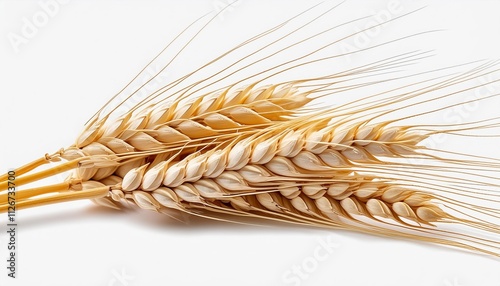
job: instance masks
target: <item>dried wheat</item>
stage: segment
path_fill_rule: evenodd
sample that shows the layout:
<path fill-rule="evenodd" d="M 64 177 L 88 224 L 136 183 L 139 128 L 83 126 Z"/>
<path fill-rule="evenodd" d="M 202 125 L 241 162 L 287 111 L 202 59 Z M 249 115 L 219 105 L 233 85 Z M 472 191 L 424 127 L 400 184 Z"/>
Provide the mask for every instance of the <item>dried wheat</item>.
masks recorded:
<path fill-rule="evenodd" d="M 231 72 L 224 69 L 200 81 L 175 90 L 179 83 L 245 45 L 282 29 L 287 21 L 230 50 L 201 68 L 159 89 L 125 112 L 117 115 L 117 107 L 123 106 L 126 100 L 118 103 L 109 113 L 103 113 L 104 107 L 89 121 L 73 145 L 17 169 L 17 185 L 22 185 L 72 169 L 72 176 L 60 184 L 19 191 L 17 207 L 22 208 L 80 199 L 91 199 L 97 204 L 116 209 L 131 205 L 167 214 L 173 210 L 207 218 L 237 221 L 241 218 L 259 218 L 325 227 L 347 229 L 374 234 L 433 242 L 500 256 L 500 240 L 488 238 L 500 233 L 499 225 L 493 221 L 500 217 L 497 173 L 500 166 L 498 160 L 442 152 L 425 147 L 421 142 L 438 134 L 467 135 L 468 131 L 488 130 L 500 127 L 498 117 L 455 125 L 407 125 L 404 120 L 434 113 L 451 105 L 434 107 L 423 113 L 388 119 L 396 109 L 410 109 L 416 105 L 436 102 L 477 86 L 453 90 L 449 89 L 495 71 L 495 63 L 486 63 L 466 72 L 441 79 L 430 79 L 403 87 L 411 91 L 390 90 L 339 106 L 319 109 L 306 106 L 310 101 L 337 93 L 383 82 L 357 83 L 359 79 L 378 72 L 391 70 L 427 55 L 419 52 L 398 55 L 333 74 L 265 85 L 265 80 L 293 69 L 328 60 L 334 56 L 302 61 L 338 40 L 246 79 L 253 80 L 245 86 L 237 82 L 221 89 L 211 90 L 212 78 L 229 76 Z M 67 161 L 39 173 L 32 170 L 48 162 L 57 162 Z M 6 175 L 0 177 L 1 199 L 6 200 L 7 179 Z M 468 233 L 446 227 L 455 223 L 477 232 Z M 436 92 L 440 94 L 427 100 L 424 95 Z M 271 54 L 256 60 L 253 64 L 275 55 Z M 9 205 L 1 204 L 0 211 L 6 211 Z M 478 99 L 487 100 L 498 95 L 492 95 Z M 313 34 L 312 38 L 334 29 Z M 279 40 L 263 46 L 275 45 Z M 462 158 L 444 155 L 467 156 Z M 307 42 L 309 38 L 295 44 Z"/>

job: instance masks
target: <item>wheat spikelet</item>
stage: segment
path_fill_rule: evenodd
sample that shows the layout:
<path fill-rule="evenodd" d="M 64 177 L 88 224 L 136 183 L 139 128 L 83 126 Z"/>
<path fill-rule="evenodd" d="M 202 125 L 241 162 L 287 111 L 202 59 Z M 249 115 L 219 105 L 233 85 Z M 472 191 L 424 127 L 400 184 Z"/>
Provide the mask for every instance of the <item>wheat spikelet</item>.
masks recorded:
<path fill-rule="evenodd" d="M 482 131 L 499 128 L 498 117 L 454 125 L 407 125 L 404 120 L 432 114 L 451 105 L 434 107 L 442 100 L 476 86 L 460 89 L 455 87 L 484 75 L 496 73 L 496 63 L 488 62 L 462 73 L 403 86 L 410 91 L 390 90 L 335 107 L 313 108 L 310 101 L 385 81 L 358 83 L 360 79 L 403 66 L 426 56 L 425 52 L 412 52 L 370 62 L 345 71 L 315 77 L 264 84 L 268 78 L 317 62 L 326 61 L 332 57 L 307 58 L 334 42 L 247 78 L 251 84 L 244 85 L 239 81 L 219 89 L 210 90 L 212 78 L 228 76 L 232 73 L 223 69 L 201 81 L 175 89 L 180 82 L 203 70 L 205 66 L 159 89 L 121 114 L 116 110 L 128 101 L 122 100 L 107 113 L 102 109 L 89 121 L 73 145 L 19 168 L 17 184 L 22 185 L 69 170 L 74 172 L 65 182 L 56 185 L 19 191 L 18 208 L 22 208 L 80 199 L 91 199 L 97 204 L 116 209 L 129 205 L 167 214 L 173 210 L 208 218 L 237 222 L 241 218 L 258 218 L 331 228 L 340 228 L 381 235 L 415 239 L 459 247 L 500 257 L 500 241 L 489 237 L 499 234 L 499 225 L 493 221 L 500 217 L 498 206 L 498 160 L 457 154 L 466 158 L 457 158 L 425 146 L 422 142 L 439 134 L 466 135 L 468 131 Z M 432 106 L 425 112 L 414 112 L 404 118 L 398 117 L 396 111 L 427 103 Z M 33 172 L 36 167 L 48 162 L 57 162 L 66 161 L 45 171 Z M 255 41 L 265 34 L 278 32 L 288 21 L 250 40 Z M 456 224 L 476 232 L 468 233 L 446 226 Z M 0 191 L 7 188 L 6 175 L 0 178 Z M 241 70 L 273 55 L 272 53 L 256 60 Z M 247 41 L 219 57 L 224 57 L 247 43 Z M 498 95 L 492 95 L 478 99 L 485 101 Z M 436 97 L 424 98 L 430 93 L 437 93 Z M 8 205 L 2 204 L 0 209 L 5 212 Z M 227 65 L 227 70 L 238 62 Z"/>

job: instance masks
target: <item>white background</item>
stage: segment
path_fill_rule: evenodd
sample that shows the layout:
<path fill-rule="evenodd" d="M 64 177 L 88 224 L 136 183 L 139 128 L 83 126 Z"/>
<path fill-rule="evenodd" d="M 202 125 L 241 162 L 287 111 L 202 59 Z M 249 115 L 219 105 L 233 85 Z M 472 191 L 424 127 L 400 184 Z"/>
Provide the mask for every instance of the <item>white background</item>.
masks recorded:
<path fill-rule="evenodd" d="M 334 241 L 337 245 L 324 261 L 318 261 L 299 285 L 365 285 L 500 286 L 500 262 L 492 258 L 426 244 L 393 240 L 351 233 L 290 226 L 256 227 L 219 223 L 198 219 L 189 219 L 186 224 L 177 223 L 157 214 L 139 211 L 126 213 L 104 210 L 84 201 L 21 211 L 18 215 L 18 279 L 8 279 L 4 261 L 0 263 L 0 285 L 298 285 L 283 279 L 292 266 L 310 263 L 316 249 L 322 245 L 319 241 Z M 25 18 L 33 23 L 33 16 L 43 10 L 40 4 L 49 1 L 0 1 L 0 166 L 1 172 L 71 144 L 87 119 L 110 97 L 130 80 L 154 54 L 179 31 L 201 15 L 223 5 L 226 1 L 191 1 L 178 5 L 172 1 L 74 1 L 58 5 L 58 9 L 26 42 L 16 47 L 9 40 L 13 33 L 21 36 Z M 423 10 L 385 27 L 374 42 L 420 31 L 443 29 L 440 33 L 426 35 L 404 45 L 394 45 L 399 52 L 416 49 L 435 49 L 436 58 L 423 62 L 427 69 L 438 68 L 442 64 L 457 64 L 479 59 L 497 59 L 500 55 L 500 1 L 399 1 L 402 14 L 426 6 Z M 205 54 L 215 54 L 220 46 L 226 48 L 309 7 L 317 2 L 304 3 L 300 1 L 247 1 L 243 0 L 214 21 L 207 33 L 187 51 L 188 55 L 178 68 L 188 71 L 206 60 Z M 313 32 L 337 24 L 343 20 L 377 13 L 387 9 L 388 1 L 351 1 L 345 4 L 332 16 L 309 28 Z M 0 262 L 7 259 L 5 221 L 1 218 Z M 380 49 L 389 55 L 394 52 L 393 48 Z M 127 280 L 116 279 L 126 272 Z M 175 77 L 177 70 L 171 70 L 169 76 Z M 481 145 L 486 149 L 487 139 Z"/>

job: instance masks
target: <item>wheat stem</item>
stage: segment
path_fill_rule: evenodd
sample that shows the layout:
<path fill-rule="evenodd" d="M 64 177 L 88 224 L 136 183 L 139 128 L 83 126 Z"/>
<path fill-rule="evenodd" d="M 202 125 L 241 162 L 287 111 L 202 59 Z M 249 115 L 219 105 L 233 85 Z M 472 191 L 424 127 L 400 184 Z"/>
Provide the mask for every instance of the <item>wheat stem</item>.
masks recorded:
<path fill-rule="evenodd" d="M 39 195 L 37 190 L 31 190 L 38 195 L 34 198 L 16 201 L 15 206 L 16 210 L 53 204 L 86 199 L 91 199 L 102 198 L 108 196 L 110 189 L 110 187 L 105 186 L 96 188 L 76 191 L 70 191 L 61 193 L 53 194 L 52 193 L 45 196 L 37 196 Z M 10 206 L 9 204 L 2 204 L 0 207 L 0 213 L 7 212 Z M 44 187 L 51 192 L 58 188 L 64 189 L 63 185 L 58 184 L 53 187 L 56 189 L 52 189 L 52 186 Z"/>
<path fill-rule="evenodd" d="M 17 190 L 15 194 L 15 200 L 20 201 L 23 199 L 34 197 L 45 194 L 56 193 L 69 190 L 71 186 L 75 184 L 74 182 L 64 181 L 65 182 L 58 183 L 51 185 L 38 187 L 36 188 L 21 190 Z M 8 194 L 0 194 L 0 201 L 7 201 Z"/>
<path fill-rule="evenodd" d="M 64 172 L 72 170 L 78 167 L 80 161 L 85 158 L 80 158 L 54 166 L 50 168 L 33 174 L 27 174 L 16 178 L 15 183 L 16 187 L 17 187 L 33 182 Z M 8 182 L 0 182 L 0 191 L 4 191 L 8 189 Z M 36 162 L 40 162 L 40 159 L 35 161 Z"/>

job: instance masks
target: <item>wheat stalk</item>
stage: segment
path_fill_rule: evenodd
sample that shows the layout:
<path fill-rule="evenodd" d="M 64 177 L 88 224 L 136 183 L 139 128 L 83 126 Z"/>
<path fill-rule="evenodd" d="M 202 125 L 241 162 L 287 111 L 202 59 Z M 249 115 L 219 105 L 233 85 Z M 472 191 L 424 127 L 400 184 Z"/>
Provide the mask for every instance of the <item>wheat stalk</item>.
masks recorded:
<path fill-rule="evenodd" d="M 372 74 L 391 70 L 426 56 L 425 52 L 408 53 L 354 67 L 338 73 L 265 85 L 265 79 L 316 62 L 327 61 L 330 57 L 300 61 L 319 52 L 322 48 L 288 62 L 292 67 L 282 64 L 248 78 L 254 81 L 245 86 L 237 82 L 220 89 L 205 91 L 213 85 L 208 79 L 224 75 L 221 71 L 191 85 L 176 89 L 180 82 L 203 70 L 207 65 L 161 88 L 123 113 L 117 115 L 117 108 L 125 104 L 126 100 L 119 102 L 109 113 L 104 113 L 105 106 L 89 121 L 73 145 L 16 169 L 18 187 L 71 169 L 74 173 L 65 181 L 57 184 L 18 191 L 17 209 L 88 198 L 100 205 L 117 209 L 130 205 L 167 214 L 176 211 L 209 218 L 238 222 L 240 218 L 258 218 L 325 227 L 347 229 L 374 234 L 414 239 L 459 247 L 500 257 L 500 241 L 488 237 L 500 234 L 499 225 L 493 221 L 500 217 L 498 206 L 498 160 L 450 153 L 438 156 L 437 152 L 421 143 L 437 134 L 464 135 L 471 131 L 491 130 L 500 126 L 497 118 L 454 125 L 414 125 L 402 124 L 407 119 L 428 115 L 454 105 L 433 107 L 425 112 L 387 119 L 399 109 L 410 109 L 416 105 L 438 102 L 453 95 L 488 83 L 462 89 L 448 90 L 484 75 L 495 73 L 495 63 L 486 63 L 463 73 L 451 75 L 444 79 L 432 79 L 402 87 L 411 91 L 390 90 L 339 106 L 319 109 L 308 105 L 311 101 L 337 93 L 383 82 L 378 81 L 361 84 L 355 81 Z M 225 53 L 214 62 L 269 33 L 274 33 L 289 22 L 285 22 Z M 0 197 L 6 202 L 8 183 L 6 174 L 0 177 Z M 33 171 L 45 163 L 64 161 L 60 164 L 43 171 Z M 446 227 L 455 223 L 478 233 L 468 233 Z M 425 100 L 424 95 L 440 92 L 438 96 Z M 7 211 L 8 203 L 0 204 L 0 211 Z M 463 160 L 450 155 L 467 156 Z M 478 100 L 494 98 L 496 94 Z"/>

